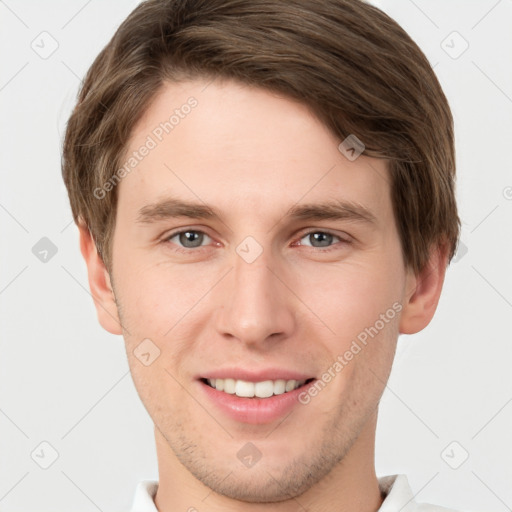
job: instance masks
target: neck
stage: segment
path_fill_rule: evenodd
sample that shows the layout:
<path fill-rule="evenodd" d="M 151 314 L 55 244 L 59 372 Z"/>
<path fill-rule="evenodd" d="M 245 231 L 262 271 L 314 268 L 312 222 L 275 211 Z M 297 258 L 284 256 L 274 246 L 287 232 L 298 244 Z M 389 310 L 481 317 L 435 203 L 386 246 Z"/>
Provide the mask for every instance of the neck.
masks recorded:
<path fill-rule="evenodd" d="M 195 478 L 180 462 L 159 430 L 155 427 L 155 434 L 159 472 L 159 486 L 154 500 L 159 512 L 191 511 L 202 512 L 206 510 L 210 512 L 304 512 L 325 512 L 335 510 L 341 512 L 357 511 L 362 512 L 378 512 L 384 498 L 380 491 L 374 465 L 374 453 L 377 410 L 366 423 L 358 437 L 341 462 L 334 467 L 328 474 L 304 493 L 288 500 L 270 503 L 252 503 L 235 500 L 217 493 Z"/>

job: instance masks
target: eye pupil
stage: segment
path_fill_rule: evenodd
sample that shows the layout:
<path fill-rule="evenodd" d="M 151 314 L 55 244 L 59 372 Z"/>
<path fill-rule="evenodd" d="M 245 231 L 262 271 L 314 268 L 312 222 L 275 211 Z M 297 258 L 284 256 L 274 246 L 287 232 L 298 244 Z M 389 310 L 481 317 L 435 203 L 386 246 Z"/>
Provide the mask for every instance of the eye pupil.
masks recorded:
<path fill-rule="evenodd" d="M 195 231 L 187 231 L 179 234 L 179 239 L 180 243 L 185 247 L 189 248 L 192 247 L 197 247 L 202 245 L 203 239 L 203 234 Z"/>
<path fill-rule="evenodd" d="M 332 244 L 333 236 L 332 234 L 320 232 L 315 232 L 317 233 L 311 233 L 310 236 L 310 240 L 312 245 L 316 247 L 323 247 L 328 246 Z"/>

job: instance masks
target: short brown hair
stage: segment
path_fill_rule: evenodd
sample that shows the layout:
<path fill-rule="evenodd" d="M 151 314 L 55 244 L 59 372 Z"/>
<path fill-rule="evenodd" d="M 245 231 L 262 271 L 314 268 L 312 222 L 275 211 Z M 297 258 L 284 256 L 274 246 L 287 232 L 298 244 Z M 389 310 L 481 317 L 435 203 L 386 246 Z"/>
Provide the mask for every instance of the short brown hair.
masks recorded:
<path fill-rule="evenodd" d="M 359 0 L 173 0 L 148 0 L 140 4 L 120 26 L 111 40 L 97 57 L 86 75 L 67 126 L 63 147 L 62 169 L 75 221 L 86 223 L 107 268 L 111 269 L 111 241 L 115 225 L 117 193 L 115 188 L 99 200 L 93 192 L 110 180 L 120 165 L 134 127 L 165 82 L 201 78 L 226 78 L 275 92 L 297 100 L 308 106 L 341 141 L 352 133 L 365 144 L 364 154 L 388 159 L 393 206 L 401 241 L 405 264 L 418 272 L 425 267 L 431 247 L 446 245 L 450 262 L 456 249 L 460 228 L 455 197 L 455 157 L 452 115 L 446 98 L 428 61 L 420 49 L 397 23 L 380 10 Z"/>

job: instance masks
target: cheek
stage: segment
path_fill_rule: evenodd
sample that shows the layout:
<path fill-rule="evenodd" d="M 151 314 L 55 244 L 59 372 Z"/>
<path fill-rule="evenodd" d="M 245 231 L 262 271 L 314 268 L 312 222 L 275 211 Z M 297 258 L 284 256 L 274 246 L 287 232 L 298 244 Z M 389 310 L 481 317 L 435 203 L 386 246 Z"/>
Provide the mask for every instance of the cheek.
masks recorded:
<path fill-rule="evenodd" d="M 401 291 L 403 278 L 400 273 L 400 267 L 391 259 L 387 261 L 381 257 L 381 261 L 371 260 L 354 263 L 344 263 L 338 266 L 323 267 L 317 266 L 314 272 L 302 272 L 301 283 L 298 294 L 315 315 L 335 332 L 335 338 L 340 342 L 349 341 L 365 328 L 373 325 L 384 314 L 391 308 L 394 317 L 393 305 L 401 299 Z"/>
<path fill-rule="evenodd" d="M 195 268 L 176 265 L 156 264 L 138 267 L 133 261 L 128 261 L 118 265 L 116 279 L 119 284 L 118 289 L 124 322 L 128 330 L 149 336 L 163 337 L 195 307 L 214 282 L 213 278 Z"/>

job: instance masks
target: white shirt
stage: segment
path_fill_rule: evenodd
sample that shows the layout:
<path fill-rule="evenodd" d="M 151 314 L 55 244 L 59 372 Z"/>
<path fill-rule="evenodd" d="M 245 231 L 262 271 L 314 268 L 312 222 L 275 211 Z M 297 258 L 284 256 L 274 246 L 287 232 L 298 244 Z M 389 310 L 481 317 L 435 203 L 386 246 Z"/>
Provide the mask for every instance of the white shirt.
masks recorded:
<path fill-rule="evenodd" d="M 386 496 L 378 512 L 456 512 L 455 510 L 433 505 L 415 502 L 413 494 L 405 474 L 389 475 L 378 478 L 379 488 Z M 136 490 L 132 506 L 130 512 L 158 512 L 153 500 L 156 494 L 158 482 L 146 480 L 138 483 Z"/>

